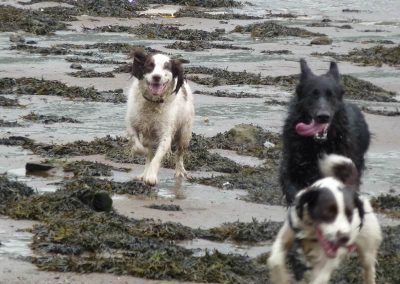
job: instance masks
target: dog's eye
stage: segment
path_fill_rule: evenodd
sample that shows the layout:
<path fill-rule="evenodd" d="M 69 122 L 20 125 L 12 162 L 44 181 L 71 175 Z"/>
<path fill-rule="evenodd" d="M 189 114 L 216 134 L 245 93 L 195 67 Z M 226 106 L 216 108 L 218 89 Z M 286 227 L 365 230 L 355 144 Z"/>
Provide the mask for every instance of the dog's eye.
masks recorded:
<path fill-rule="evenodd" d="M 326 95 L 329 99 L 330 96 L 331 98 L 333 94 L 332 93 L 332 92 L 329 90 L 326 91 Z"/>
<path fill-rule="evenodd" d="M 322 216 L 325 221 L 333 221 L 335 218 L 337 214 L 337 206 L 335 205 L 329 205 L 331 206 L 327 206 L 323 211 Z"/>

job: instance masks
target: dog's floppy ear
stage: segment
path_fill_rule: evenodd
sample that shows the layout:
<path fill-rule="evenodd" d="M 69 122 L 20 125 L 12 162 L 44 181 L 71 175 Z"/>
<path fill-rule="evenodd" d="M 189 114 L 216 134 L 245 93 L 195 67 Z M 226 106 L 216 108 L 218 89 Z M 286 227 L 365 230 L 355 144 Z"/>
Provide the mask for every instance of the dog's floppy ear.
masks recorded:
<path fill-rule="evenodd" d="M 304 58 L 300 59 L 300 67 L 301 71 L 300 78 L 300 82 L 302 82 L 306 80 L 310 77 L 314 75 L 313 73 L 307 64 L 307 63 Z"/>
<path fill-rule="evenodd" d="M 173 77 L 173 78 L 177 78 L 177 81 L 175 90 L 174 91 L 176 95 L 182 86 L 184 82 L 184 75 L 182 63 L 189 63 L 189 61 L 188 60 L 180 59 L 171 59 L 171 70 Z"/>
<path fill-rule="evenodd" d="M 340 80 L 340 76 L 338 68 L 337 63 L 332 61 L 330 64 L 330 66 L 329 70 L 327 74 L 331 75 L 336 81 L 339 81 Z"/>
<path fill-rule="evenodd" d="M 303 219 L 304 213 L 304 208 L 307 204 L 308 207 L 316 201 L 319 195 L 319 193 L 318 189 L 312 188 L 307 188 L 304 193 L 301 194 L 298 198 L 295 203 L 296 212 L 299 218 L 299 219 Z"/>
<path fill-rule="evenodd" d="M 359 173 L 355 165 L 352 160 L 346 157 L 334 154 L 324 155 L 319 162 L 319 167 L 321 172 L 324 177 L 328 177 L 330 176 L 335 178 L 341 181 L 342 183 L 356 191 L 360 190 L 359 189 L 360 183 L 360 178 Z"/>
<path fill-rule="evenodd" d="M 134 49 L 129 56 L 129 58 L 133 58 L 132 70 L 131 74 L 135 77 L 140 80 L 143 79 L 144 73 L 144 66 L 148 56 L 142 48 L 137 48 L 139 49 Z"/>

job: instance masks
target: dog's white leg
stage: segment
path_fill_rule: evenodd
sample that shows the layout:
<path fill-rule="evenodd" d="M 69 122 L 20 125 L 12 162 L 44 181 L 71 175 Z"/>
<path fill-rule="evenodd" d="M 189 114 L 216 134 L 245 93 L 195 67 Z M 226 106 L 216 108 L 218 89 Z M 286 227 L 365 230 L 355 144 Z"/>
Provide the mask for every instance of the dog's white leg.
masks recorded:
<path fill-rule="evenodd" d="M 324 261 L 323 260 L 312 269 L 311 275 L 310 284 L 325 284 L 329 283 L 330 278 L 333 271 L 338 267 L 340 263 L 340 259 L 338 258 L 336 259 L 335 259 Z"/>
<path fill-rule="evenodd" d="M 145 167 L 143 173 L 136 177 L 139 180 L 143 181 L 144 177 L 145 176 L 150 164 L 151 160 L 153 159 L 154 153 L 152 149 L 150 148 L 149 148 L 146 156 Z"/>
<path fill-rule="evenodd" d="M 159 168 L 163 158 L 168 151 L 170 150 L 171 146 L 171 135 L 164 135 L 162 139 L 161 140 L 156 152 L 147 169 L 144 175 L 143 180 L 146 184 L 151 185 L 155 185 L 158 181 L 157 176 Z"/>
<path fill-rule="evenodd" d="M 191 125 L 188 121 L 188 124 L 183 127 L 179 133 L 177 139 L 177 149 L 175 155 L 176 155 L 175 174 L 176 177 L 185 177 L 187 176 L 187 172 L 184 167 L 184 160 L 183 160 L 185 152 L 186 152 L 189 146 L 192 135 L 192 130 Z"/>
<path fill-rule="evenodd" d="M 138 154 L 142 155 L 146 155 L 148 151 L 143 145 L 140 140 L 137 132 L 133 127 L 129 126 L 128 125 L 127 130 L 128 136 L 131 141 L 132 145 L 131 146 L 132 152 Z"/>
<path fill-rule="evenodd" d="M 367 284 L 375 284 L 375 270 L 376 258 L 377 250 L 374 248 L 366 248 L 367 251 L 363 251 L 362 249 L 359 249 L 359 251 L 361 263 L 363 267 L 363 275 L 364 283 Z"/>
<path fill-rule="evenodd" d="M 291 283 L 291 278 L 289 273 L 286 267 L 286 255 L 292 244 L 295 236 L 293 231 L 286 220 L 284 224 L 280 230 L 272 247 L 271 255 L 268 260 L 268 266 L 270 270 L 271 279 L 272 283 L 277 284 L 287 284 Z"/>

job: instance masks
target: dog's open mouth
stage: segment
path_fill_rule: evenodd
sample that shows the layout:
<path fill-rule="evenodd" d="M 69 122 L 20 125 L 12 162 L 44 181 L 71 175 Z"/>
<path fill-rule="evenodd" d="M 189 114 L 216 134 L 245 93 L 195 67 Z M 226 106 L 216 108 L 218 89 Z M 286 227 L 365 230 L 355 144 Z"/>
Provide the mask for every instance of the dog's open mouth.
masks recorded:
<path fill-rule="evenodd" d="M 317 226 L 316 231 L 316 233 L 318 241 L 328 257 L 330 258 L 334 258 L 336 257 L 339 246 L 333 242 L 327 240 L 323 235 L 320 229 Z"/>
<path fill-rule="evenodd" d="M 156 83 L 152 83 L 154 82 L 150 83 L 149 82 L 148 86 L 150 93 L 154 96 L 158 96 L 162 95 L 166 87 L 168 82 L 164 83 L 166 84 Z"/>
<path fill-rule="evenodd" d="M 295 129 L 297 134 L 304 136 L 309 137 L 313 136 L 318 139 L 326 139 L 329 123 L 317 123 L 314 119 L 308 124 L 301 122 L 296 125 Z"/>

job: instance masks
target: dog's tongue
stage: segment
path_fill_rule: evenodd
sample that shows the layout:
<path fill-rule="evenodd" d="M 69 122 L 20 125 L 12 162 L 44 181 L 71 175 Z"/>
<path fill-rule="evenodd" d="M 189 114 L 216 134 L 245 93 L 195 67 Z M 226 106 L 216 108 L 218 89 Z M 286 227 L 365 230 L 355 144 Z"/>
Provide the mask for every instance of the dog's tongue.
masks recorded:
<path fill-rule="evenodd" d="M 149 86 L 149 88 L 152 94 L 156 96 L 158 96 L 162 94 L 164 87 L 162 84 L 155 83 L 151 83 Z"/>
<path fill-rule="evenodd" d="M 306 123 L 301 122 L 296 125 L 295 129 L 297 133 L 298 134 L 302 136 L 314 136 L 324 131 L 328 124 L 327 123 L 323 123 L 323 124 L 315 122 L 315 120 L 313 120 L 308 124 L 304 124 Z"/>
<path fill-rule="evenodd" d="M 326 255 L 330 258 L 335 258 L 339 247 L 326 239 L 325 238 L 319 228 L 317 228 L 316 231 L 317 238 Z"/>

